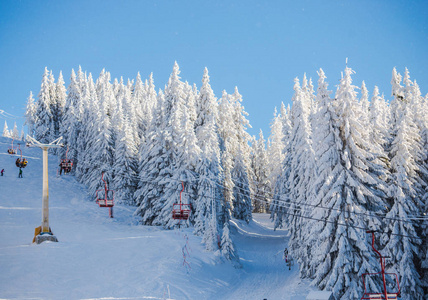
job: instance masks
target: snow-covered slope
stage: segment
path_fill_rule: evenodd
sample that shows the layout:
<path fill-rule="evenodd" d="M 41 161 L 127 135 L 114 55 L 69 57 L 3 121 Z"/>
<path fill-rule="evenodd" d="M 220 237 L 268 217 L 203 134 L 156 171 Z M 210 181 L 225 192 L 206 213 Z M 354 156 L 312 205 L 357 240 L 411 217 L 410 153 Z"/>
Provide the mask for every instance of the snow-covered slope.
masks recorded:
<path fill-rule="evenodd" d="M 222 261 L 215 253 L 205 251 L 200 239 L 192 234 L 192 229 L 167 230 L 157 227 L 141 226 L 133 215 L 134 208 L 116 204 L 113 219 L 108 218 L 108 209 L 98 207 L 88 196 L 84 187 L 76 182 L 73 176 L 57 176 L 58 159 L 54 156 L 49 156 L 50 227 L 60 242 L 56 243 L 47 242 L 37 245 L 31 243 L 35 228 L 41 224 L 42 169 L 42 151 L 37 148 L 27 148 L 22 145 L 23 153 L 29 162 L 23 173 L 23 179 L 18 178 L 18 169 L 15 165 L 16 156 L 6 154 L 11 139 L 0 138 L 0 169 L 6 169 L 0 182 L 0 299 L 270 299 L 304 299 L 310 288 L 299 280 L 297 266 L 289 270 L 282 258 L 282 252 L 287 242 L 284 231 L 273 231 L 267 215 L 256 215 L 255 220 L 248 225 L 234 220 L 232 232 L 243 265 L 243 269 L 235 269 L 230 263 Z M 184 261 L 183 250 L 186 256 Z"/>

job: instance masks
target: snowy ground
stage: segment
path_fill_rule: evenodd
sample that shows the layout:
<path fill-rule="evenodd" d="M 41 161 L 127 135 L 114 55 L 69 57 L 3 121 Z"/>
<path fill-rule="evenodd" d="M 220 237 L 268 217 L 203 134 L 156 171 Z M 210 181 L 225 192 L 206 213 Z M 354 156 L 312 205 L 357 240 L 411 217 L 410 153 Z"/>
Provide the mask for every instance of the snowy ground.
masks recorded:
<path fill-rule="evenodd" d="M 50 223 L 53 232 L 58 239 L 58 243 L 46 242 L 39 245 L 31 243 L 35 228 L 41 224 L 42 167 L 42 151 L 37 148 L 27 148 L 22 145 L 23 153 L 29 162 L 23 173 L 24 178 L 18 179 L 18 169 L 15 165 L 16 157 L 6 153 L 11 140 L 0 137 L 0 169 L 5 168 L 5 174 L 0 180 L 0 299 L 261 299 L 274 300 L 278 299 L 303 300 L 312 288 L 298 278 L 297 265 L 289 271 L 282 258 L 282 252 L 287 242 L 284 231 L 274 231 L 267 215 L 256 215 L 249 225 L 235 220 L 232 233 L 243 265 L 243 269 L 234 269 L 230 263 L 221 261 L 215 254 L 205 251 L 199 237 L 194 236 L 191 229 L 172 230 L 138 225 L 138 219 L 132 216 L 134 208 L 116 204 L 114 211 L 115 219 L 108 218 L 108 209 L 99 207 L 87 196 L 85 188 L 69 176 L 57 177 L 58 159 L 54 156 L 49 156 L 49 177 Z M 186 259 L 189 265 L 183 263 L 183 246 L 189 250 Z"/>

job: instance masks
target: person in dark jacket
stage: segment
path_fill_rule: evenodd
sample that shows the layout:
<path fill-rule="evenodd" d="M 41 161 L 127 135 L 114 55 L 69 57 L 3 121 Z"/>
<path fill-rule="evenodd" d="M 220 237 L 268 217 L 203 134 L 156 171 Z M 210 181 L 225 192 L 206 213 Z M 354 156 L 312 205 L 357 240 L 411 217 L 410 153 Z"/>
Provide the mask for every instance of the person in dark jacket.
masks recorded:
<path fill-rule="evenodd" d="M 23 173 L 21 167 L 19 170 L 19 174 L 18 178 L 23 178 L 23 174 L 22 176 Z"/>
<path fill-rule="evenodd" d="M 0 173 L 1 173 L 1 175 L 2 177 L 4 173 L 4 169 L 2 169 Z"/>

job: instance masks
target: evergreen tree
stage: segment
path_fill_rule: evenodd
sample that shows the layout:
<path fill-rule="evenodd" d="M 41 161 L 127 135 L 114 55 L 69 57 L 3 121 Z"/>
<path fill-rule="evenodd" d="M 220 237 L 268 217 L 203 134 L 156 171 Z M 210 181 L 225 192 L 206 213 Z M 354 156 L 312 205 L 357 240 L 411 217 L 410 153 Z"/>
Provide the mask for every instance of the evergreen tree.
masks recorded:
<path fill-rule="evenodd" d="M 394 99 L 391 105 L 393 109 L 392 141 L 389 152 L 391 168 L 392 186 L 392 206 L 386 216 L 391 219 L 387 222 L 387 233 L 383 235 L 382 241 L 385 250 L 391 257 L 387 262 L 387 268 L 399 274 L 400 285 L 403 299 L 414 299 L 423 293 L 421 278 L 423 274 L 418 274 L 419 266 L 418 261 L 422 260 L 422 255 L 419 251 L 421 242 L 418 238 L 421 231 L 420 223 L 416 221 L 409 221 L 410 216 L 418 216 L 425 207 L 421 197 L 426 185 L 424 179 L 425 169 L 423 165 L 424 150 L 421 141 L 421 133 L 415 113 L 415 106 L 419 107 L 409 75 L 408 69 L 406 70 L 403 82 L 405 86 L 399 86 L 401 76 L 393 69 L 393 90 Z M 412 236 L 417 238 L 409 238 Z"/>
<path fill-rule="evenodd" d="M 3 132 L 3 137 L 9 137 L 7 138 L 11 137 L 8 127 L 6 119 L 5 122 Z"/>
<path fill-rule="evenodd" d="M 203 235 L 203 241 L 206 245 L 206 249 L 210 251 L 217 249 L 217 237 L 219 233 L 217 216 L 218 202 L 222 197 L 220 188 L 218 182 L 222 169 L 220 163 L 220 152 L 218 136 L 216 130 L 216 124 L 218 105 L 214 94 L 209 83 L 209 77 L 207 68 L 205 68 L 202 80 L 202 85 L 196 103 L 196 109 L 195 132 L 198 145 L 201 150 L 201 154 L 200 159 L 195 168 L 196 173 L 199 174 L 197 197 L 195 202 L 196 204 L 194 231 L 196 235 Z"/>
<path fill-rule="evenodd" d="M 369 248 L 369 242 L 366 237 L 366 233 L 358 228 L 365 228 L 375 230 L 381 226 L 381 222 L 373 214 L 362 219 L 360 214 L 353 213 L 356 209 L 360 213 L 372 212 L 382 214 L 385 206 L 385 187 L 377 175 L 381 167 L 375 165 L 373 156 L 370 152 L 367 140 L 362 138 L 366 135 L 360 122 L 361 106 L 357 103 L 355 88 L 352 84 L 351 75 L 353 71 L 348 66 L 345 70 L 345 75 L 341 80 L 336 95 L 336 101 L 333 105 L 337 119 L 334 126 L 338 129 L 337 149 L 339 153 L 338 161 L 340 164 L 334 167 L 334 184 L 328 193 L 326 205 L 335 209 L 330 211 L 328 218 L 329 224 L 325 224 L 331 233 L 330 237 L 327 261 L 319 270 L 316 275 L 315 282 L 322 289 L 332 290 L 338 299 L 351 299 L 358 298 L 362 291 L 361 274 L 371 272 L 377 264 L 377 259 Z M 328 239 L 327 235 L 323 235 L 323 239 Z"/>
<path fill-rule="evenodd" d="M 74 165 L 76 166 L 77 162 L 76 160 L 78 151 L 77 146 L 77 141 L 79 132 L 79 126 L 78 103 L 81 98 L 81 93 L 80 89 L 77 84 L 76 77 L 74 70 L 72 70 L 71 74 L 70 83 L 68 88 L 68 92 L 64 109 L 63 117 L 61 121 L 60 133 L 63 138 L 64 147 L 60 150 L 60 157 L 65 157 L 66 152 L 69 148 L 68 158 L 74 161 Z M 72 170 L 73 175 L 75 170 Z"/>
<path fill-rule="evenodd" d="M 35 128 L 36 139 L 42 143 L 49 143 L 51 135 L 51 123 L 52 119 L 51 102 L 51 92 L 50 94 L 51 87 L 51 83 L 49 79 L 49 73 L 46 66 L 45 70 L 43 75 L 41 89 L 38 95 L 38 99 L 36 107 L 36 114 L 35 112 L 37 122 Z"/>
<path fill-rule="evenodd" d="M 258 140 L 253 142 L 252 168 L 254 173 L 254 187 L 253 206 L 254 212 L 261 213 L 266 213 L 267 209 L 268 209 L 270 204 L 270 200 L 272 197 L 270 187 L 271 189 L 271 184 L 269 180 L 269 168 L 267 152 L 265 148 L 265 141 L 263 136 L 263 132 L 260 130 L 259 136 Z"/>
<path fill-rule="evenodd" d="M 60 135 L 60 127 L 62 122 L 63 114 L 67 96 L 66 91 L 65 85 L 63 77 L 62 72 L 60 72 L 57 83 L 55 85 L 53 82 L 52 87 L 54 96 L 53 101 L 51 106 L 52 110 L 52 115 L 53 129 L 52 133 L 51 140 L 57 139 Z"/>
<path fill-rule="evenodd" d="M 30 94 L 27 99 L 27 103 L 25 116 L 26 120 L 24 125 L 27 125 L 28 129 L 28 135 L 33 136 L 34 136 L 35 132 L 35 125 L 37 121 L 36 118 L 36 104 L 35 104 L 32 92 L 30 90 Z"/>
<path fill-rule="evenodd" d="M 14 139 L 19 140 L 20 138 L 19 132 L 17 128 L 16 122 L 14 122 L 14 125 L 11 136 Z"/>
<path fill-rule="evenodd" d="M 289 213 L 287 213 L 287 209 L 290 204 L 291 196 L 290 186 L 288 181 L 291 171 L 291 132 L 292 126 L 289 114 L 290 108 L 286 109 L 283 103 L 281 109 L 281 118 L 283 138 L 282 141 L 284 146 L 283 151 L 283 159 L 281 163 L 281 172 L 277 178 L 273 193 L 274 193 L 273 200 L 270 207 L 271 214 L 271 218 L 274 223 L 274 229 L 283 227 L 286 219 Z"/>
<path fill-rule="evenodd" d="M 296 77 L 294 86 L 295 94 L 293 97 L 293 106 L 291 112 L 291 116 L 293 125 L 290 139 L 291 157 L 291 165 L 290 174 L 288 180 L 288 186 L 290 190 L 290 208 L 288 216 L 288 228 L 290 232 L 289 249 L 292 256 L 297 258 L 300 264 L 301 270 L 306 268 L 306 249 L 304 246 L 304 238 L 301 228 L 305 226 L 307 219 L 304 218 L 307 213 L 304 208 L 308 201 L 308 196 L 311 184 L 311 179 L 315 177 L 311 174 L 314 170 L 314 156 L 311 144 L 311 132 L 309 124 L 309 109 L 307 96 L 300 87 L 298 79 Z"/>
<path fill-rule="evenodd" d="M 271 186 L 270 188 L 272 192 L 275 187 L 277 180 L 281 173 L 281 164 L 284 159 L 283 148 L 284 148 L 283 139 L 284 137 L 282 125 L 281 114 L 277 114 L 276 107 L 274 113 L 274 118 L 271 125 L 271 134 L 269 138 L 268 145 L 267 154 L 269 170 L 269 179 Z M 284 105 L 282 102 L 282 106 Z"/>

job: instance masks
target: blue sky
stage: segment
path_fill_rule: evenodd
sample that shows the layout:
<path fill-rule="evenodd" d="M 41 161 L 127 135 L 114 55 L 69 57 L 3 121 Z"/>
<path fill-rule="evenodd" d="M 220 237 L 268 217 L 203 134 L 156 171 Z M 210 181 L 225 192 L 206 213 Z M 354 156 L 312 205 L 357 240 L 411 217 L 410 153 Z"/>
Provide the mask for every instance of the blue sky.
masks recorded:
<path fill-rule="evenodd" d="M 424 96 L 428 91 L 428 1 L 272 1 L 96 1 L 0 1 L 0 109 L 17 116 L 23 116 L 29 91 L 38 94 L 45 65 L 52 70 L 56 79 L 61 69 L 68 86 L 71 69 L 80 66 L 96 78 L 104 67 L 114 77 L 135 78 L 138 70 L 145 79 L 153 71 L 156 88 L 164 88 L 176 60 L 179 64 L 182 79 L 200 87 L 204 67 L 208 68 L 213 89 L 218 98 L 223 89 L 232 94 L 236 85 L 243 96 L 243 103 L 253 128 L 248 131 L 256 136 L 261 128 L 267 137 L 274 110 L 283 102 L 289 105 L 293 92 L 293 79 L 298 76 L 300 80 L 305 72 L 316 84 L 318 68 L 324 68 L 331 89 L 335 90 L 348 57 L 348 65 L 355 70 L 354 83 L 359 86 L 364 79 L 371 94 L 376 84 L 389 100 L 391 92 L 390 81 L 393 66 L 402 74 L 407 66 L 412 79 L 416 79 Z M 24 119 L 17 118 L 19 129 Z M 13 126 L 13 119 L 8 119 L 9 128 Z M 5 119 L 0 115 L 1 130 Z"/>

